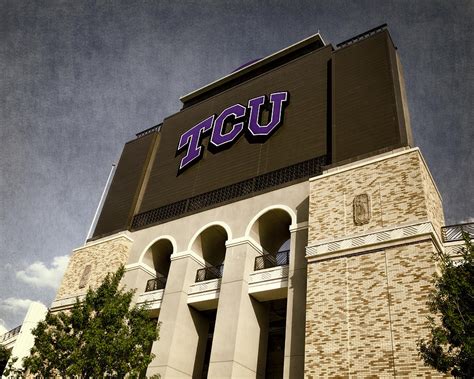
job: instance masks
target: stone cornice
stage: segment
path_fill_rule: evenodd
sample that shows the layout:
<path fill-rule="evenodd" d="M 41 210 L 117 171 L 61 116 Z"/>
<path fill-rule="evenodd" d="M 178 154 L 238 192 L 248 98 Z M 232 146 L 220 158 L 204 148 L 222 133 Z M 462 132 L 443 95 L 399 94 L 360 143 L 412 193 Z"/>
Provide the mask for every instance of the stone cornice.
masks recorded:
<path fill-rule="evenodd" d="M 128 264 L 125 266 L 125 270 L 126 272 L 129 271 L 136 269 L 140 269 L 152 276 L 156 276 L 156 271 L 152 268 L 146 264 L 142 262 L 138 262 L 136 263 Z"/>
<path fill-rule="evenodd" d="M 193 259 L 195 262 L 204 267 L 205 263 L 204 259 L 194 252 L 190 250 L 186 251 L 185 251 L 174 253 L 169 257 L 171 261 L 180 259 L 189 258 Z"/>
<path fill-rule="evenodd" d="M 387 228 L 366 234 L 356 235 L 334 240 L 326 240 L 310 246 L 306 247 L 306 258 L 310 261 L 322 258 L 326 259 L 332 257 L 343 255 L 348 253 L 361 252 L 365 250 L 370 250 L 388 247 L 396 242 L 414 242 L 422 237 L 427 237 L 431 238 L 438 251 L 443 250 L 443 246 L 440 241 L 431 222 L 425 222 L 421 223 L 417 223 L 400 226 L 396 228 Z"/>
<path fill-rule="evenodd" d="M 294 224 L 290 225 L 289 229 L 290 233 L 296 232 L 302 230 L 308 229 L 309 225 L 307 221 L 302 222 L 297 224 Z"/>
<path fill-rule="evenodd" d="M 226 248 L 228 248 L 246 244 L 251 246 L 252 248 L 256 250 L 261 254 L 263 254 L 263 249 L 261 245 L 251 237 L 249 236 L 243 236 L 245 237 L 241 237 L 226 241 Z"/>
<path fill-rule="evenodd" d="M 81 303 L 83 301 L 85 297 L 85 293 L 81 294 L 80 294 L 63 298 L 55 300 L 52 303 L 50 309 L 51 312 L 55 312 L 71 308 L 76 302 L 76 298 L 77 300 L 78 298 Z"/>
<path fill-rule="evenodd" d="M 441 194 L 437 186 L 426 162 L 418 147 L 410 148 L 403 147 L 398 149 L 358 161 L 349 163 L 344 165 L 333 168 L 326 171 L 321 175 L 316 176 L 309 179 L 309 182 L 320 180 L 326 177 L 334 175 L 359 168 L 368 165 L 402 155 L 411 153 L 416 152 L 420 158 L 440 199 L 442 199 Z"/>
<path fill-rule="evenodd" d="M 98 240 L 88 243 L 80 247 L 73 249 L 72 252 L 74 253 L 81 250 L 110 241 L 117 239 L 124 238 L 133 243 L 133 239 L 131 238 L 126 234 L 122 232 L 118 234 L 114 235 Z"/>

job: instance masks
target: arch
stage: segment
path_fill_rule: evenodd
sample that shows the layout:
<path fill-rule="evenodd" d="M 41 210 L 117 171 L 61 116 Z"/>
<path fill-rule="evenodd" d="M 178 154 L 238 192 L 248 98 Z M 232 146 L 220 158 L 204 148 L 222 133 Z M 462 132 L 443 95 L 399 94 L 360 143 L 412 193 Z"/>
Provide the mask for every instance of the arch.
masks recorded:
<path fill-rule="evenodd" d="M 192 251 L 204 259 L 207 266 L 217 266 L 222 265 L 225 259 L 226 247 L 226 241 L 232 238 L 231 230 L 229 226 L 222 222 L 218 221 L 209 223 L 200 228 L 194 235 L 190 241 L 188 247 L 188 251 Z"/>
<path fill-rule="evenodd" d="M 193 236 L 190 241 L 188 245 L 188 251 L 192 251 L 192 248 L 197 239 L 203 231 L 213 226 L 220 226 L 225 229 L 226 232 L 229 240 L 233 239 L 232 238 L 232 234 L 231 229 L 226 223 L 219 221 L 214 221 L 205 225 L 198 230 Z"/>
<path fill-rule="evenodd" d="M 245 233 L 245 237 L 250 237 L 251 230 L 252 228 L 260 217 L 269 211 L 276 209 L 280 209 L 287 212 L 290 215 L 291 219 L 291 223 L 290 227 L 294 227 L 297 223 L 297 219 L 296 214 L 293 210 L 293 209 L 286 205 L 280 204 L 278 204 L 276 205 L 269 206 L 260 211 L 255 215 L 247 226 Z"/>
<path fill-rule="evenodd" d="M 265 253 L 275 254 L 289 241 L 291 236 L 290 231 L 290 227 L 296 223 L 296 214 L 292 209 L 285 205 L 273 205 L 263 209 L 255 215 L 246 228 L 245 237 L 247 238 L 251 238 L 261 245 Z"/>
<path fill-rule="evenodd" d="M 169 235 L 164 235 L 154 239 L 146 245 L 146 246 L 140 255 L 138 262 L 139 263 L 143 263 L 143 258 L 145 254 L 150 248 L 153 245 L 157 242 L 162 239 L 166 239 L 170 241 L 173 247 L 173 253 L 177 252 L 177 244 L 175 238 Z"/>
<path fill-rule="evenodd" d="M 159 276 L 167 277 L 170 265 L 170 257 L 172 253 L 176 252 L 176 240 L 171 236 L 165 235 L 154 239 L 145 248 L 139 258 L 139 263 L 152 269 Z"/>

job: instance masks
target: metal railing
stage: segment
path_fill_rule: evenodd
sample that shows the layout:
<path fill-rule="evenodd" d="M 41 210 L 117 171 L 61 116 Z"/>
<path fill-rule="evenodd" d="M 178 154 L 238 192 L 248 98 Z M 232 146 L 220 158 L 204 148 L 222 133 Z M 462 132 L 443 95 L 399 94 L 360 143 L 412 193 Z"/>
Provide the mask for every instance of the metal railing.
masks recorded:
<path fill-rule="evenodd" d="M 140 138 L 155 132 L 159 132 L 160 131 L 162 127 L 162 123 L 159 124 L 154 126 L 153 126 L 138 133 L 136 135 L 137 138 Z"/>
<path fill-rule="evenodd" d="M 328 164 L 329 158 L 325 155 L 302 162 L 270 172 L 236 183 L 201 194 L 137 214 L 133 218 L 131 228 L 135 230 L 143 228 L 151 224 L 155 224 L 193 212 L 211 207 L 224 202 L 232 201 L 282 185 L 313 176 L 320 175 L 323 171 L 323 167 Z"/>
<path fill-rule="evenodd" d="M 280 266 L 289 265 L 289 250 L 285 250 L 276 253 L 275 255 L 267 253 L 264 254 L 255 258 L 254 271 Z"/>
<path fill-rule="evenodd" d="M 5 341 L 19 334 L 21 330 L 22 325 L 20 325 L 11 330 L 1 336 L 1 342 Z"/>
<path fill-rule="evenodd" d="M 211 266 L 200 269 L 197 270 L 196 274 L 196 278 L 195 282 L 200 282 L 208 280 L 222 278 L 223 270 L 224 266 L 222 263 L 221 265 L 215 266 Z"/>
<path fill-rule="evenodd" d="M 443 236 L 443 242 L 450 242 L 459 241 L 463 240 L 463 232 L 468 234 L 472 240 L 474 237 L 474 223 L 466 223 L 460 224 L 455 225 L 445 226 L 441 228 L 442 238 Z"/>
<path fill-rule="evenodd" d="M 355 36 L 336 45 L 337 49 L 350 45 L 356 42 L 366 38 L 383 30 L 387 29 L 387 25 L 386 23 L 360 34 Z"/>
<path fill-rule="evenodd" d="M 148 292 L 163 289 L 165 288 L 167 279 L 165 278 L 167 277 L 158 276 L 158 277 L 148 280 L 146 286 L 145 292 Z"/>

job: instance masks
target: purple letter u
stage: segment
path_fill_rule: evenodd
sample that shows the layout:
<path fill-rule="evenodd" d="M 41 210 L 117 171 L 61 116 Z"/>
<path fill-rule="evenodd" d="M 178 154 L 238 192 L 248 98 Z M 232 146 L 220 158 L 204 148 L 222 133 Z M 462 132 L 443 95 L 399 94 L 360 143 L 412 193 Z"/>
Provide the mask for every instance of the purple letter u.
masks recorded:
<path fill-rule="evenodd" d="M 250 109 L 250 114 L 248 126 L 250 133 L 254 136 L 267 136 L 281 124 L 283 111 L 283 103 L 287 101 L 288 97 L 288 92 L 284 91 L 285 92 L 275 92 L 270 95 L 270 102 L 272 106 L 271 118 L 267 125 L 260 125 L 259 121 L 260 117 L 261 106 L 265 103 L 265 96 L 256 97 L 248 101 L 248 106 Z"/>

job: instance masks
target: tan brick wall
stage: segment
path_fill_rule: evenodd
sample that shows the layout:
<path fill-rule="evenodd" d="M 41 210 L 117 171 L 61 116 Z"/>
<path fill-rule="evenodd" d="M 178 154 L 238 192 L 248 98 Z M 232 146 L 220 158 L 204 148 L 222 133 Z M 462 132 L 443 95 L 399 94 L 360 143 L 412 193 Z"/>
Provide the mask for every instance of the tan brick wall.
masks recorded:
<path fill-rule="evenodd" d="M 365 254 L 332 259 L 326 261 L 310 263 L 308 267 L 308 280 L 305 365 L 305 376 L 309 378 L 332 377 L 350 377 L 358 378 L 375 377 L 408 377 L 421 376 L 427 378 L 443 377 L 425 366 L 418 357 L 416 347 L 417 339 L 427 334 L 426 303 L 434 267 L 431 257 L 433 246 L 430 240 L 413 244 L 381 250 Z"/>
<path fill-rule="evenodd" d="M 305 375 L 310 378 L 329 377 L 409 377 L 420 376 L 428 378 L 442 377 L 434 371 L 424 366 L 418 356 L 416 341 L 427 335 L 427 300 L 435 267 L 433 260 L 435 245 L 428 234 L 403 238 L 368 247 L 357 246 L 357 254 L 351 249 L 327 255 L 324 260 L 318 255 L 309 256 L 306 317 L 305 362 Z M 351 236 L 368 234 L 380 230 L 395 228 L 412 223 L 432 222 L 437 234 L 444 221 L 441 199 L 418 149 L 390 155 L 365 164 L 342 167 L 338 172 L 318 178 L 310 183 L 309 247 Z M 371 218 L 367 224 L 355 225 L 353 215 L 353 200 L 356 195 L 368 193 L 371 201 Z"/>
<path fill-rule="evenodd" d="M 418 221 L 432 221 L 436 228 L 444 222 L 441 201 L 425 168 L 419 151 L 413 150 L 406 153 L 359 167 L 317 179 L 310 183 L 310 200 L 309 245 L 322 240 L 334 239 L 355 234 L 368 233 L 375 230 Z M 369 194 L 371 201 L 371 218 L 368 224 L 358 226 L 353 223 L 353 200 L 355 196 L 363 193 Z"/>
<path fill-rule="evenodd" d="M 88 287 L 98 287 L 108 273 L 115 272 L 121 264 L 125 265 L 127 261 L 131 245 L 131 241 L 127 238 L 123 236 L 119 236 L 99 243 L 94 243 L 74 251 L 70 259 L 66 272 L 63 277 L 61 284 L 56 295 L 56 300 L 73 296 L 78 296 L 86 293 Z M 91 266 L 91 271 L 86 285 L 83 289 L 78 287 L 85 268 L 89 263 Z"/>
<path fill-rule="evenodd" d="M 390 314 L 392 329 L 395 364 L 395 371 L 398 376 L 411 376 L 415 374 L 432 374 L 432 377 L 444 377 L 424 366 L 418 356 L 416 342 L 419 338 L 426 337 L 429 332 L 427 318 L 429 311 L 426 304 L 432 285 L 432 281 L 435 270 L 435 264 L 433 260 L 434 245 L 429 241 L 414 244 L 386 249 L 388 289 L 390 296 Z"/>
<path fill-rule="evenodd" d="M 432 222 L 436 232 L 441 239 L 441 227 L 444 226 L 444 213 L 442 205 L 442 200 L 440 195 L 426 167 L 422 164 L 422 178 L 424 185 L 425 199 L 427 206 L 428 217 Z"/>

